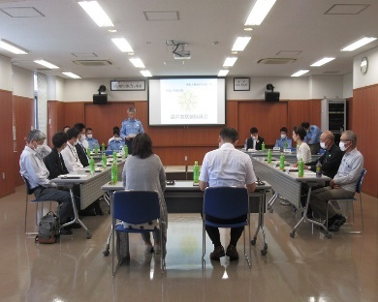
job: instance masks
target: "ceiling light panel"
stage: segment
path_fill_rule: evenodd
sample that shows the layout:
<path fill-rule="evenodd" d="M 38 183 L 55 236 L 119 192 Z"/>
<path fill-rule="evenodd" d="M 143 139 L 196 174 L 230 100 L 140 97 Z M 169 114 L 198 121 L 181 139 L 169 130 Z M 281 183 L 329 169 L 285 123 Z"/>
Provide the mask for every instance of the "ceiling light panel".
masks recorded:
<path fill-rule="evenodd" d="M 230 71 L 226 69 L 224 70 L 220 70 L 218 74 L 218 77 L 225 77 L 229 72 Z"/>
<path fill-rule="evenodd" d="M 323 58 L 320 60 L 316 62 L 311 65 L 313 67 L 318 67 L 326 64 L 331 61 L 335 59 L 336 58 L 330 57 L 327 57 Z"/>
<path fill-rule="evenodd" d="M 143 70 L 139 72 L 145 77 L 152 77 L 152 73 L 151 75 L 150 71 L 146 70 Z"/>
<path fill-rule="evenodd" d="M 257 0 L 250 13 L 245 23 L 245 26 L 260 25 L 263 21 L 273 6 L 275 4 L 276 0 Z"/>
<path fill-rule="evenodd" d="M 128 42 L 125 38 L 115 38 L 111 39 L 116 46 L 123 52 L 134 52 L 132 48 Z"/>
<path fill-rule="evenodd" d="M 243 51 L 251 39 L 251 37 L 238 37 L 235 42 L 232 48 L 232 51 Z"/>
<path fill-rule="evenodd" d="M 44 60 L 35 60 L 34 62 L 50 69 L 59 69 L 59 67 L 55 65 Z"/>
<path fill-rule="evenodd" d="M 234 66 L 235 63 L 238 58 L 236 57 L 230 57 L 226 58 L 226 59 L 223 64 L 223 67 L 230 67 Z"/>
<path fill-rule="evenodd" d="M 97 1 L 80 1 L 79 4 L 92 19 L 99 27 L 110 27 L 114 26 L 112 22 L 108 16 L 102 8 Z"/>
<path fill-rule="evenodd" d="M 141 59 L 139 58 L 131 58 L 129 59 L 132 64 L 137 68 L 145 68 L 145 66 Z"/>
<path fill-rule="evenodd" d="M 378 38 L 372 37 L 365 37 L 347 46 L 340 51 L 353 51 L 363 46 L 376 40 Z"/>
<path fill-rule="evenodd" d="M 24 50 L 20 48 L 5 40 L 1 39 L 0 42 L 0 48 L 2 48 L 6 50 L 15 54 L 26 54 L 28 53 Z"/>
<path fill-rule="evenodd" d="M 290 76 L 292 77 L 299 77 L 309 72 L 309 70 L 300 70 L 295 73 Z"/>
<path fill-rule="evenodd" d="M 71 78 L 76 79 L 81 79 L 81 77 L 71 72 L 63 72 L 61 73 Z"/>

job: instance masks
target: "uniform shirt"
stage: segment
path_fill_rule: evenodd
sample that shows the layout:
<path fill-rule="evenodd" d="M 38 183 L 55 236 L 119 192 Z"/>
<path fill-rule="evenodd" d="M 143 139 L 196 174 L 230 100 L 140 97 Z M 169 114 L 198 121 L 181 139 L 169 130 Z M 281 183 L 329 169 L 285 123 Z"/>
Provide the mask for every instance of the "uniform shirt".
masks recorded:
<path fill-rule="evenodd" d="M 335 144 L 333 144 L 329 150 L 327 149 L 326 151 L 318 160 L 307 163 L 311 170 L 315 172 L 316 170 L 316 165 L 319 161 L 322 165 L 322 171 L 324 175 L 329 177 L 333 179 L 337 172 L 344 154 L 344 152 L 340 150 L 339 146 Z"/>
<path fill-rule="evenodd" d="M 67 143 L 67 146 L 63 149 L 61 153 L 65 164 L 68 171 L 70 172 L 74 172 L 81 168 L 83 168 L 83 166 L 80 161 L 77 152 L 76 147 L 71 145 L 68 141 Z"/>
<path fill-rule="evenodd" d="M 364 160 L 363 156 L 356 148 L 351 151 L 345 153 L 342 159 L 337 173 L 334 179 L 335 184 L 340 185 L 344 189 L 348 191 L 355 192 L 359 179 L 363 170 Z"/>
<path fill-rule="evenodd" d="M 95 147 L 95 145 L 97 145 L 99 149 L 100 147 L 98 140 L 93 138 L 86 138 L 86 140 L 91 151 L 93 151 Z"/>
<path fill-rule="evenodd" d="M 224 186 L 231 187 L 229 186 L 243 187 L 247 184 L 253 184 L 257 179 L 253 169 L 252 161 L 248 155 L 239 150 L 236 150 L 233 144 L 229 143 L 224 143 L 219 149 L 208 152 L 203 159 L 199 180 L 203 182 L 208 182 L 210 187 L 215 187 Z"/>
<path fill-rule="evenodd" d="M 303 142 L 297 149 L 297 160 L 299 161 L 301 157 L 303 161 L 305 163 L 311 162 L 311 152 L 309 146 L 305 143 Z"/>
<path fill-rule="evenodd" d="M 125 145 L 125 141 L 122 139 L 121 138 L 117 139 L 113 137 L 113 138 L 110 139 L 108 145 L 107 150 L 115 150 L 117 151 L 122 150 Z"/>
<path fill-rule="evenodd" d="M 27 146 L 26 145 L 20 157 L 20 174 L 27 179 L 29 183 L 31 188 L 33 189 L 41 185 L 47 187 L 51 186 L 49 178 L 49 172 L 44 163 L 42 159 L 38 156 L 36 151 Z"/>
<path fill-rule="evenodd" d="M 143 133 L 144 131 L 143 126 L 140 120 L 136 119 L 135 120 L 131 120 L 128 118 L 122 122 L 120 133 L 120 136 L 124 139 L 131 134 L 133 134 L 135 135 L 139 133 Z"/>
<path fill-rule="evenodd" d="M 278 148 L 284 149 L 285 142 L 287 143 L 287 147 L 289 150 L 292 146 L 292 140 L 289 138 L 287 137 L 283 139 L 281 138 L 277 139 L 275 145 L 275 147 L 280 147 Z"/>
<path fill-rule="evenodd" d="M 305 137 L 304 142 L 306 142 L 308 144 L 319 144 L 320 142 L 320 137 L 322 133 L 321 129 L 318 126 L 314 125 L 310 125 L 309 130 Z"/>

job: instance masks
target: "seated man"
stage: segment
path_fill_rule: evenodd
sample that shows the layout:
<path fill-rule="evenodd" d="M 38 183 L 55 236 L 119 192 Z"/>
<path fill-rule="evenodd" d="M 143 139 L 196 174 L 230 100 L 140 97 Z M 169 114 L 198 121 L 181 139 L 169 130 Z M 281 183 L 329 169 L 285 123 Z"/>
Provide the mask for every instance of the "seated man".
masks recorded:
<path fill-rule="evenodd" d="M 245 142 L 245 146 L 246 150 L 250 149 L 261 150 L 262 148 L 262 143 L 264 142 L 264 138 L 258 135 L 258 130 L 255 126 L 250 129 L 251 137 L 246 139 Z"/>
<path fill-rule="evenodd" d="M 334 142 L 335 138 L 334 134 L 330 131 L 327 130 L 322 133 L 320 137 L 320 144 L 321 148 L 327 150 L 319 159 L 310 162 L 306 164 L 305 168 L 314 172 L 316 171 L 316 164 L 319 162 L 322 166 L 322 173 L 326 176 L 333 178 L 336 174 L 340 165 L 342 158 L 344 154 L 340 149 Z"/>
<path fill-rule="evenodd" d="M 89 166 L 89 159 L 87 155 L 86 150 L 89 146 L 85 135 L 85 125 L 81 123 L 74 124 L 74 128 L 78 129 L 79 133 L 75 147 L 81 164 L 85 167 Z"/>
<path fill-rule="evenodd" d="M 66 167 L 63 158 L 61 154 L 62 150 L 66 148 L 68 135 L 64 132 L 57 132 L 52 138 L 52 140 L 54 147 L 51 152 L 44 160 L 46 166 L 49 171 L 49 179 L 53 179 L 59 176 L 59 175 L 68 174 L 69 172 Z"/>
<path fill-rule="evenodd" d="M 60 223 L 63 224 L 69 221 L 72 216 L 73 218 L 73 212 L 70 193 L 62 190 L 58 190 L 56 184 L 49 180 L 49 172 L 41 158 L 36 154 L 37 142 L 45 135 L 39 130 L 32 130 L 28 135 L 26 142 L 26 145 L 20 157 L 20 173 L 29 183 L 31 188 L 34 189 L 34 193 L 35 197 L 41 200 L 53 200 L 58 202 L 60 206 L 59 211 Z M 68 234 L 72 234 L 72 229 L 69 227 L 61 230 L 61 234 L 65 235 Z"/>
<path fill-rule="evenodd" d="M 77 140 L 79 135 L 79 131 L 77 128 L 73 127 L 74 128 L 70 128 L 67 132 L 67 136 L 68 142 L 67 140 L 67 145 L 61 152 L 64 161 L 67 169 L 70 172 L 74 172 L 82 168 L 83 168 L 83 166 L 80 161 L 75 145 L 77 144 Z"/>
<path fill-rule="evenodd" d="M 236 130 L 232 128 L 226 127 L 221 130 L 219 137 L 219 149 L 207 153 L 203 160 L 199 181 L 200 190 L 204 191 L 208 187 L 229 186 L 244 187 L 246 186 L 249 192 L 253 192 L 256 187 L 255 183 L 257 179 L 254 172 L 252 162 L 248 155 L 235 149 L 235 146 L 238 142 L 238 134 Z M 206 230 L 214 246 L 214 250 L 210 255 L 211 260 L 219 260 L 220 257 L 225 256 L 225 251 L 221 243 L 219 229 L 215 227 L 206 226 Z M 237 228 L 231 228 L 231 240 L 226 252 L 226 255 L 230 257 L 230 260 L 237 260 L 239 257 L 236 247 L 237 243 L 245 227 L 239 227 Z M 208 221 L 222 222 L 222 220 L 207 215 Z M 240 222 L 245 221 L 246 217 L 240 217 Z"/>
<path fill-rule="evenodd" d="M 109 139 L 108 144 L 107 150 L 116 151 L 122 150 L 125 145 L 125 141 L 120 136 L 120 131 L 119 127 L 115 126 L 113 129 L 113 137 Z"/>
<path fill-rule="evenodd" d="M 330 232 L 337 232 L 339 229 L 346 221 L 345 217 L 337 213 L 332 206 L 328 206 L 328 200 L 335 198 L 335 199 L 342 198 L 352 198 L 355 194 L 356 187 L 363 169 L 364 159 L 362 155 L 357 149 L 357 136 L 353 131 L 347 130 L 342 133 L 339 144 L 341 151 L 345 151 L 344 155 L 336 175 L 330 182 L 330 186 L 318 189 L 311 193 L 310 202 L 311 208 L 317 216 L 324 220 L 326 218 L 327 206 L 328 208 L 328 227 Z"/>
<path fill-rule="evenodd" d="M 280 138 L 276 140 L 275 146 L 273 147 L 279 147 L 281 150 L 286 149 L 291 149 L 292 147 L 292 140 L 288 137 L 287 136 L 287 131 L 288 131 L 286 127 L 282 127 L 280 130 Z"/>
<path fill-rule="evenodd" d="M 93 133 L 92 128 L 88 127 L 86 130 L 86 139 L 88 143 L 88 145 L 91 151 L 94 151 L 96 144 L 99 149 L 100 147 L 99 143 L 97 139 L 93 138 Z"/>

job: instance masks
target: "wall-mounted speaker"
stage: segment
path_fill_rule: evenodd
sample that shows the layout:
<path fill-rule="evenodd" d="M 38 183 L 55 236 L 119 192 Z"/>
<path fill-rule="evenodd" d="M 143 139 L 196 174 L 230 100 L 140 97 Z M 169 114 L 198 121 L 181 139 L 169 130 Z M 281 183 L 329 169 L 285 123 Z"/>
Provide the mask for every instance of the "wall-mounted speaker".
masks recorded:
<path fill-rule="evenodd" d="M 265 101 L 268 102 L 279 102 L 280 97 L 280 93 L 278 92 L 269 91 L 265 91 Z"/>
<path fill-rule="evenodd" d="M 107 104 L 108 99 L 107 98 L 107 94 L 94 94 L 93 97 L 93 104 Z"/>

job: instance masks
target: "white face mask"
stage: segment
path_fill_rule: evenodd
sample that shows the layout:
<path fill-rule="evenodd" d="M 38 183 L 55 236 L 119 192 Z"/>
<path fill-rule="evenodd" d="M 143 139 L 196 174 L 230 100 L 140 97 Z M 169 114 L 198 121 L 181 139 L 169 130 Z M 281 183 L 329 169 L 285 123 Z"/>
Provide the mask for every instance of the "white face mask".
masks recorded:
<path fill-rule="evenodd" d="M 42 151 L 43 147 L 43 145 L 37 145 L 35 149 L 35 150 L 37 153 Z"/>
<path fill-rule="evenodd" d="M 345 145 L 345 143 L 340 141 L 339 144 L 339 148 L 340 146 L 341 151 L 345 151 L 347 148 Z"/>
<path fill-rule="evenodd" d="M 326 149 L 327 148 L 325 144 L 325 142 L 320 142 L 320 146 L 322 149 Z"/>
<path fill-rule="evenodd" d="M 120 137 L 115 137 L 114 140 L 117 141 L 121 141 L 123 139 Z"/>
<path fill-rule="evenodd" d="M 281 139 L 285 139 L 286 137 L 286 135 L 285 134 L 281 134 Z"/>
<path fill-rule="evenodd" d="M 92 134 L 88 134 L 87 137 L 88 139 L 92 139 L 93 135 Z"/>
<path fill-rule="evenodd" d="M 81 142 L 83 142 L 86 138 L 85 134 L 81 134 L 80 139 Z"/>

